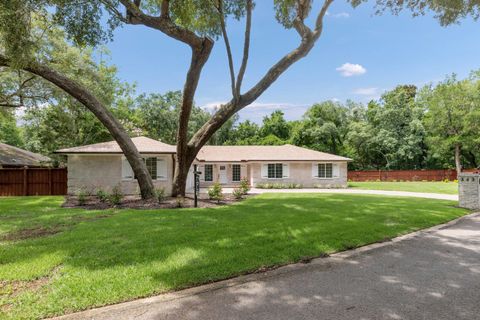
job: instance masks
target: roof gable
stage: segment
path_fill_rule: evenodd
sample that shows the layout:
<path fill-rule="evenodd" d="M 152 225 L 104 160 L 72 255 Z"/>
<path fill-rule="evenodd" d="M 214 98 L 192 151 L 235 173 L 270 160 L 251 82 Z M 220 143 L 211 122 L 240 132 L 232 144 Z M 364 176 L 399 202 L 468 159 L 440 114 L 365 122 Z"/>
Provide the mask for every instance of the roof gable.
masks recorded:
<path fill-rule="evenodd" d="M 70 154 L 77 153 L 123 153 L 120 147 L 116 141 L 110 141 L 108 142 L 100 143 L 70 148 L 67 148 L 56 151 L 56 153 Z M 137 149 L 141 153 L 176 153 L 176 146 L 171 145 L 149 138 L 141 136 L 142 137 L 135 137 L 131 139 Z"/>

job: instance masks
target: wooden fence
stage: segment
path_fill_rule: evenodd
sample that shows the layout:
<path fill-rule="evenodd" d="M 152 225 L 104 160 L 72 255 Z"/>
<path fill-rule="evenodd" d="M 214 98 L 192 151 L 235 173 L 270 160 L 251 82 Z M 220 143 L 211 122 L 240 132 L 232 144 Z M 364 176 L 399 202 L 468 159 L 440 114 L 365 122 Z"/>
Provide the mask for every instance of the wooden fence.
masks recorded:
<path fill-rule="evenodd" d="M 20 196 L 43 195 L 67 195 L 67 168 L 22 168 L 18 169 L 14 169 L 0 169 L 0 196 Z"/>
<path fill-rule="evenodd" d="M 442 181 L 447 179 L 451 181 L 457 179 L 457 174 L 455 170 L 445 169 L 441 170 L 379 170 L 357 171 L 348 171 L 348 179 L 351 181 Z"/>

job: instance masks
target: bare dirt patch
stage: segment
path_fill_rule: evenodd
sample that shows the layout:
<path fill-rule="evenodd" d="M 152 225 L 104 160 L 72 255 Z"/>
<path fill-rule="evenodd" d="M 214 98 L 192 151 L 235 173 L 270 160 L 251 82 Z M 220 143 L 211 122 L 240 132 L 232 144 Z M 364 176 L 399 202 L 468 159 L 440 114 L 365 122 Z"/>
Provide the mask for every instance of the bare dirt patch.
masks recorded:
<path fill-rule="evenodd" d="M 155 199 L 144 200 L 137 196 L 127 196 L 122 200 L 121 204 L 113 205 L 108 202 L 102 202 L 95 196 L 91 196 L 87 197 L 85 203 L 80 206 L 77 197 L 73 196 L 68 196 L 62 206 L 62 207 L 69 208 L 80 208 L 92 210 L 102 210 L 111 208 L 128 209 L 162 209 L 185 208 L 194 208 L 194 201 L 193 197 L 186 197 L 181 199 L 177 198 L 169 197 L 160 203 Z M 251 196 L 247 195 L 242 199 L 236 199 L 231 195 L 225 195 L 223 200 L 219 201 L 207 199 L 205 195 L 201 195 L 198 201 L 198 207 L 203 208 L 208 208 L 233 204 Z"/>
<path fill-rule="evenodd" d="M 27 239 L 43 237 L 51 235 L 56 234 L 63 231 L 64 227 L 60 225 L 56 226 L 50 227 L 49 228 L 41 227 L 36 227 L 18 230 L 8 233 L 0 237 L 0 240 L 8 241 L 23 240 Z"/>

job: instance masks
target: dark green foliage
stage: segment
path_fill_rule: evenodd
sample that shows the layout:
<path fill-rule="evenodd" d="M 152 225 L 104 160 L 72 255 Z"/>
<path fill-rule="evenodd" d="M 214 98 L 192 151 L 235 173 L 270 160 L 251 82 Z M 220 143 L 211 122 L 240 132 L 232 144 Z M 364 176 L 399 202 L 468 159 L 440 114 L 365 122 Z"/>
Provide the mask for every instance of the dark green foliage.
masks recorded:
<path fill-rule="evenodd" d="M 96 193 L 96 195 L 100 202 L 107 202 L 110 197 L 110 196 L 107 192 L 102 189 L 98 189 Z"/>
<path fill-rule="evenodd" d="M 112 205 L 117 205 L 121 204 L 122 201 L 124 196 L 120 185 L 117 185 L 112 188 L 112 191 L 109 197 L 109 200 Z"/>

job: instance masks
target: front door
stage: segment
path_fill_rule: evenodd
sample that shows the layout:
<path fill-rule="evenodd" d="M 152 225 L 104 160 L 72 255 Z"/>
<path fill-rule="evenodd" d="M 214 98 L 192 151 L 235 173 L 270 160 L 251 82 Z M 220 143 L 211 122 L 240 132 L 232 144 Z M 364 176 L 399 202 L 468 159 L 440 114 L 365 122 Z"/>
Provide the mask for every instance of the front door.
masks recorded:
<path fill-rule="evenodd" d="M 227 174 L 226 165 L 219 165 L 219 182 L 222 184 L 226 184 L 228 182 L 227 178 Z"/>

